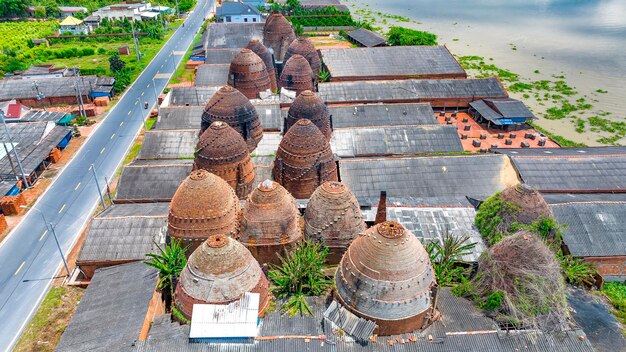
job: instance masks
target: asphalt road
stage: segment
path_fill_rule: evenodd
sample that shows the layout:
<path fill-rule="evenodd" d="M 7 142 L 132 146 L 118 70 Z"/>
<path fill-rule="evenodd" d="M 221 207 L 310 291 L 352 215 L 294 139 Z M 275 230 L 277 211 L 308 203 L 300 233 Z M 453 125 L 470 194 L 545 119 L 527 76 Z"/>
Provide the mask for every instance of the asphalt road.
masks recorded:
<path fill-rule="evenodd" d="M 72 160 L 62 171 L 33 207 L 44 213 L 48 222 L 54 225 L 61 246 L 65 254 L 74 245 L 86 223 L 100 201 L 91 164 L 94 165 L 100 186 L 105 186 L 105 177 L 110 180 L 114 175 L 141 128 L 150 110 L 143 108 L 145 100 L 152 106 L 156 103 L 155 90 L 160 93 L 168 83 L 170 74 L 174 72 L 193 40 L 214 0 L 198 0 L 196 8 L 189 14 L 184 27 L 179 27 L 156 56 L 95 130 Z M 62 267 L 61 257 L 51 232 L 47 230 L 40 213 L 31 209 L 19 225 L 14 229 L 0 246 L 0 351 L 8 351 L 12 348 L 49 289 L 52 280 Z"/>

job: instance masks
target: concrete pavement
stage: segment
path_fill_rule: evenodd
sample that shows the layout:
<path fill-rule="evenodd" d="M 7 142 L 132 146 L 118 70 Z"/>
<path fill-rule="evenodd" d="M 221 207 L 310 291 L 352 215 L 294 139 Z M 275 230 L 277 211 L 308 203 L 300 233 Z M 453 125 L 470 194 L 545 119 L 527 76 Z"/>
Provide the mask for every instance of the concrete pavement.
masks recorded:
<path fill-rule="evenodd" d="M 109 180 L 113 177 L 141 128 L 150 110 L 144 109 L 143 102 L 147 101 L 152 106 L 156 100 L 153 83 L 158 94 L 164 89 L 169 80 L 164 74 L 172 74 L 188 49 L 211 7 L 213 0 L 198 0 L 197 6 L 185 21 L 185 26 L 178 29 L 92 134 L 72 160 L 63 170 L 33 207 L 44 213 L 47 220 L 55 227 L 62 249 L 66 253 L 72 248 L 99 201 L 99 197 L 91 165 L 94 165 L 100 186 L 105 186 L 105 177 Z M 0 351 L 9 351 L 15 344 L 24 328 L 47 293 L 53 278 L 62 266 L 61 258 L 51 233 L 47 230 L 40 213 L 31 210 L 0 246 Z"/>

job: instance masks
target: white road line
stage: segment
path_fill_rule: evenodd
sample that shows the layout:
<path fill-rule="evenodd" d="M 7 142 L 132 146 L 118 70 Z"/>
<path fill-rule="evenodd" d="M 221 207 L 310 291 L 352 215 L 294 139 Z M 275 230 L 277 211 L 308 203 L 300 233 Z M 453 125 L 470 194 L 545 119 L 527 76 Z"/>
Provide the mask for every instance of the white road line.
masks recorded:
<path fill-rule="evenodd" d="M 111 139 L 113 139 L 115 137 L 115 133 L 113 133 L 110 138 Z"/>
<path fill-rule="evenodd" d="M 88 170 L 91 171 L 93 167 L 91 164 Z"/>
<path fill-rule="evenodd" d="M 124 123 L 123 121 L 122 121 L 119 126 L 121 127 Z"/>
<path fill-rule="evenodd" d="M 138 100 L 135 100 L 134 106 L 135 105 L 139 104 L 138 103 Z"/>
<path fill-rule="evenodd" d="M 18 268 L 14 274 L 15 275 L 17 275 L 23 266 L 24 266 L 25 262 L 22 262 L 20 266 Z"/>
<path fill-rule="evenodd" d="M 103 147 L 100 152 L 101 155 L 105 150 L 105 147 Z"/>
<path fill-rule="evenodd" d="M 66 206 L 66 204 L 63 204 L 63 205 L 59 211 L 60 214 L 65 208 Z"/>
<path fill-rule="evenodd" d="M 150 84 L 148 84 L 147 87 L 148 89 L 150 86 Z"/>
<path fill-rule="evenodd" d="M 80 181 L 76 186 L 75 189 L 76 190 L 80 187 L 81 183 Z"/>
<path fill-rule="evenodd" d="M 144 95 L 145 92 L 142 92 L 141 95 L 141 96 L 145 96 Z"/>
<path fill-rule="evenodd" d="M 130 112 L 129 110 L 127 115 L 130 115 L 131 114 L 131 110 Z"/>
<path fill-rule="evenodd" d="M 43 239 L 46 234 L 47 234 L 48 230 L 45 230 L 41 236 L 39 240 L 40 241 Z"/>

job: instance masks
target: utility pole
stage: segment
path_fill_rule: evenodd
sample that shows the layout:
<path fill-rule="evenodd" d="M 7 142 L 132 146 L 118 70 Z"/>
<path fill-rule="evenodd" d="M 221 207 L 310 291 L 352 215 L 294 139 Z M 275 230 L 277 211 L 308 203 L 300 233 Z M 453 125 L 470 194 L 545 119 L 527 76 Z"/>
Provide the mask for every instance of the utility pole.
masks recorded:
<path fill-rule="evenodd" d="M 0 109 L 0 118 L 2 123 L 4 127 L 5 133 L 8 139 L 15 157 L 17 161 L 18 167 L 20 171 L 22 180 L 23 180 L 24 184 L 27 188 L 30 187 L 22 166 L 22 165 L 16 150 L 11 136 L 8 129 L 5 118 L 4 112 Z"/>
<path fill-rule="evenodd" d="M 155 102 L 157 107 L 158 114 L 160 115 L 160 105 L 158 99 L 158 98 L 155 81 L 153 76 L 152 81 L 154 94 L 155 98 Z M 160 72 L 157 72 L 157 76 L 159 73 Z"/>
<path fill-rule="evenodd" d="M 176 0 L 176 9 L 177 19 L 181 18 L 180 17 L 179 11 L 178 0 Z"/>
<path fill-rule="evenodd" d="M 148 131 L 147 123 L 145 118 L 143 116 L 141 110 L 141 105 L 140 98 L 138 97 L 135 99 L 137 100 L 137 104 L 134 104 L 140 107 L 139 108 L 139 115 L 143 122 L 144 127 L 145 131 Z"/>
<path fill-rule="evenodd" d="M 141 58 L 141 54 L 139 50 L 137 38 L 135 33 L 134 24 L 134 17 L 130 22 L 131 24 L 131 28 L 133 41 L 136 54 L 137 58 L 138 63 L 139 62 Z"/>
<path fill-rule="evenodd" d="M 86 113 L 84 108 L 84 104 L 82 96 L 82 78 L 80 82 L 79 81 L 80 75 L 79 71 L 75 66 L 73 69 L 75 81 L 75 87 L 77 94 L 77 104 L 79 104 L 79 111 L 80 115 L 84 118 L 86 118 Z"/>
<path fill-rule="evenodd" d="M 96 184 L 99 195 L 103 209 L 106 209 L 106 205 L 104 199 L 99 183 L 97 177 L 95 166 L 94 164 L 91 164 L 91 169 L 93 173 L 95 182 Z"/>
<path fill-rule="evenodd" d="M 33 84 L 33 88 L 37 93 L 36 97 L 37 99 L 37 100 L 41 101 L 43 108 L 44 111 L 46 111 L 45 100 L 45 96 L 44 94 L 40 92 L 39 87 L 38 81 L 34 81 Z"/>
<path fill-rule="evenodd" d="M 37 212 L 41 215 L 47 230 L 49 229 L 53 235 L 54 238 L 58 249 L 61 255 L 65 268 L 68 277 L 72 276 L 71 275 L 68 264 L 57 237 L 54 226 L 50 223 L 48 223 L 45 216 L 43 212 L 36 208 L 30 207 L 23 205 L 19 207 L 22 208 L 27 209 L 31 209 Z"/>

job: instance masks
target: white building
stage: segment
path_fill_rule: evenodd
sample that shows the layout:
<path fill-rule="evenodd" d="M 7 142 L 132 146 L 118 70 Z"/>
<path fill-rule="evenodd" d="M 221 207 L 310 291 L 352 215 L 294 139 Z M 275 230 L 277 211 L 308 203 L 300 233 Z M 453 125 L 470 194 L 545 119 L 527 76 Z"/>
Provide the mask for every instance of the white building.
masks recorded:
<path fill-rule="evenodd" d="M 254 6 L 250 4 L 246 4 L 239 2 L 223 2 L 222 5 L 216 8 L 216 22 L 249 22 L 253 23 L 257 22 L 261 22 L 261 14 L 259 10 Z"/>
<path fill-rule="evenodd" d="M 150 2 L 144 2 L 142 3 L 137 3 L 127 4 L 123 3 L 106 6 L 97 10 L 92 13 L 92 16 L 99 16 L 101 20 L 105 18 L 111 21 L 127 19 L 132 20 L 138 20 L 140 21 L 147 18 L 154 18 L 158 13 L 153 16 L 151 11 L 152 7 Z"/>

